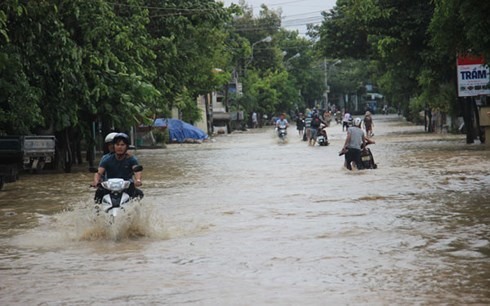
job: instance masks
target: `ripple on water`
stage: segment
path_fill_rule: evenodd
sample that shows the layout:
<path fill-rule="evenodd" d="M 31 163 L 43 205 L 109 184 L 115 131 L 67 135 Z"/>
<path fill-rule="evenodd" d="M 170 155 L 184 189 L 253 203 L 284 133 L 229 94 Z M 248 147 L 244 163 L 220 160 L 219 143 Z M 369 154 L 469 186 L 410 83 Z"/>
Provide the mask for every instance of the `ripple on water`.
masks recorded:
<path fill-rule="evenodd" d="M 325 148 L 309 147 L 292 134 L 288 145 L 277 145 L 270 129 L 220 137 L 213 144 L 172 146 L 164 150 L 141 150 L 136 153 L 145 166 L 144 181 L 145 198 L 139 215 L 135 215 L 133 222 L 122 223 L 126 228 L 121 236 L 112 236 L 106 226 L 93 221 L 89 201 L 68 205 L 58 201 L 63 190 L 74 198 L 86 197 L 88 176 L 80 178 L 67 174 L 43 178 L 57 195 L 53 204 L 46 199 L 46 189 L 38 186 L 33 176 L 11 185 L 41 199 L 33 209 L 30 199 L 19 195 L 15 204 L 8 203 L 9 191 L 0 193 L 2 228 L 16 227 L 1 243 L 2 294 L 0 304 L 91 304 L 104 303 L 232 305 L 317 305 L 376 304 L 381 305 L 488 304 L 490 300 L 489 195 L 489 153 L 476 145 L 467 150 L 462 136 L 446 137 L 421 132 L 424 127 L 408 126 L 396 118 L 376 117 L 376 145 L 371 148 L 380 168 L 370 171 L 347 171 L 342 168 L 343 159 L 337 155 L 346 136 L 339 126 L 330 127 L 331 145 Z"/>

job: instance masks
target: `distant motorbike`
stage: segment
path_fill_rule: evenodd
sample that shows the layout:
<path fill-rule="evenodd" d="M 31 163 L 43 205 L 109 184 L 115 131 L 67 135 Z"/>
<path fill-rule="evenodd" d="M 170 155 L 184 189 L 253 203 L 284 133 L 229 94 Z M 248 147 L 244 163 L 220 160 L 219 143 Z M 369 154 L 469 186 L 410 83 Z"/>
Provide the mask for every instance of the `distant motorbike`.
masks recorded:
<path fill-rule="evenodd" d="M 316 141 L 320 146 L 328 146 L 329 144 L 326 128 L 328 127 L 322 124 L 318 130 L 318 135 Z"/>
<path fill-rule="evenodd" d="M 99 185 L 109 192 L 102 197 L 102 203 L 94 205 L 98 215 L 100 211 L 101 211 L 108 215 L 110 224 L 114 224 L 120 213 L 124 212 L 126 208 L 129 208 L 133 200 L 139 200 L 143 197 L 143 193 L 138 189 L 135 197 L 130 197 L 127 190 L 131 187 L 132 181 L 119 178 L 111 178 L 104 181 Z M 144 169 L 140 164 L 133 169 L 134 172 L 140 172 Z M 90 169 L 91 173 L 95 170 Z"/>
<path fill-rule="evenodd" d="M 285 125 L 281 125 L 276 128 L 277 130 L 277 134 L 281 142 L 286 142 L 287 140 L 287 126 Z"/>

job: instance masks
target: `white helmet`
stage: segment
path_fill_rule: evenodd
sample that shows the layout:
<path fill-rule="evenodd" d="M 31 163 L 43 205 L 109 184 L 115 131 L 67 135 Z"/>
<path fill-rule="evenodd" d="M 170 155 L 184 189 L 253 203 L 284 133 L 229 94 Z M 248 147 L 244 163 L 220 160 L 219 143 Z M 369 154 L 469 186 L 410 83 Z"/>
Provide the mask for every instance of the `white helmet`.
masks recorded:
<path fill-rule="evenodd" d="M 361 118 L 358 117 L 354 119 L 354 125 L 358 127 L 360 126 L 362 121 Z"/>
<path fill-rule="evenodd" d="M 113 139 L 118 133 L 113 132 L 108 134 L 107 135 L 105 138 L 105 143 L 112 143 Z"/>

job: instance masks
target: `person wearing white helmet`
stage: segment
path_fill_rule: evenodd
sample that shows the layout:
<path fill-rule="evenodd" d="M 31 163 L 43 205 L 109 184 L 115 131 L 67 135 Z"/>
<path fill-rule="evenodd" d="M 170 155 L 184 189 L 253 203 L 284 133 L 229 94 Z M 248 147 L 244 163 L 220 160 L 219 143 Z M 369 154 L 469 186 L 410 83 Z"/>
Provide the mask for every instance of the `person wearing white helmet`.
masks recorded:
<path fill-rule="evenodd" d="M 105 156 L 114 152 L 114 148 L 113 141 L 114 137 L 119 133 L 114 132 L 110 132 L 112 133 L 107 134 L 104 141 L 104 156 Z"/>
<path fill-rule="evenodd" d="M 105 143 L 112 143 L 112 142 L 114 138 L 118 133 L 114 132 L 110 132 L 112 133 L 107 134 L 105 138 Z"/>
<path fill-rule="evenodd" d="M 345 167 L 350 170 L 352 170 L 351 162 L 355 162 L 357 169 L 362 169 L 361 152 L 362 147 L 364 147 L 366 143 L 366 139 L 363 131 L 361 128 L 362 121 L 361 118 L 355 118 L 353 122 L 353 126 L 349 127 L 347 131 L 347 135 L 342 152 L 345 152 Z"/>

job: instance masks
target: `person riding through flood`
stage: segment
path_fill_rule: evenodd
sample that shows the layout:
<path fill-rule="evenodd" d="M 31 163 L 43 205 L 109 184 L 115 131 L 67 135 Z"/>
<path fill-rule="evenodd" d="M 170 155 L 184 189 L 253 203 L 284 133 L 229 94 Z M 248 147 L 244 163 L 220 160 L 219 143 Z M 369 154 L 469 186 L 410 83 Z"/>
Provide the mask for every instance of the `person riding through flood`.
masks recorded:
<path fill-rule="evenodd" d="M 348 128 L 347 132 L 347 136 L 341 153 L 345 153 L 345 167 L 350 170 L 352 170 L 351 162 L 355 162 L 357 169 L 363 169 L 361 158 L 361 149 L 366 145 L 366 139 L 363 131 L 361 128 L 362 121 L 361 118 L 355 118 L 352 126 Z"/>
<path fill-rule="evenodd" d="M 94 175 L 93 187 L 99 186 L 96 191 L 94 199 L 96 203 L 101 203 L 103 195 L 110 193 L 99 185 L 105 174 L 107 179 L 114 178 L 121 178 L 125 180 L 129 180 L 132 182 L 127 191 L 128 195 L 132 198 L 138 197 L 143 198 L 143 193 L 141 190 L 136 188 L 142 186 L 142 173 L 133 171 L 134 167 L 138 165 L 138 160 L 127 152 L 130 144 L 128 135 L 124 133 L 118 133 L 113 137 L 114 153 L 112 154 L 107 154 L 100 162 L 98 170 Z"/>
<path fill-rule="evenodd" d="M 312 120 L 310 126 L 310 138 L 308 144 L 310 146 L 315 146 L 317 137 L 318 135 L 318 129 L 319 131 L 321 125 L 324 124 L 326 127 L 327 123 L 322 120 L 317 112 L 314 112 L 312 118 Z"/>
<path fill-rule="evenodd" d="M 119 133 L 114 132 L 110 132 L 112 133 L 107 134 L 104 141 L 105 145 L 104 150 L 104 154 L 101 159 L 101 161 L 110 155 L 114 153 L 114 146 L 113 141 L 114 137 Z"/>
<path fill-rule="evenodd" d="M 288 121 L 285 117 L 287 116 L 283 113 L 279 116 L 281 117 L 276 121 L 276 127 L 277 129 L 282 128 L 287 128 L 289 125 Z"/>

